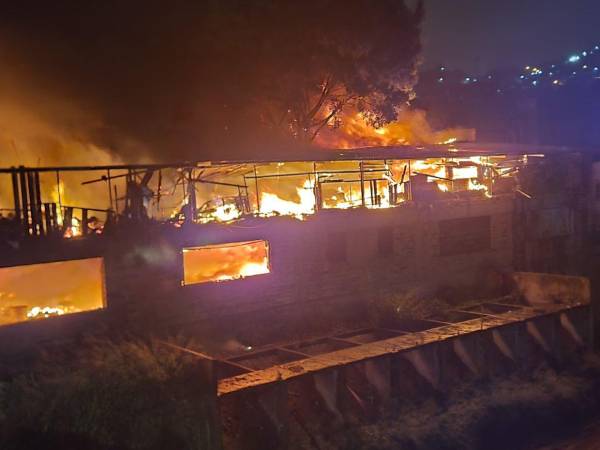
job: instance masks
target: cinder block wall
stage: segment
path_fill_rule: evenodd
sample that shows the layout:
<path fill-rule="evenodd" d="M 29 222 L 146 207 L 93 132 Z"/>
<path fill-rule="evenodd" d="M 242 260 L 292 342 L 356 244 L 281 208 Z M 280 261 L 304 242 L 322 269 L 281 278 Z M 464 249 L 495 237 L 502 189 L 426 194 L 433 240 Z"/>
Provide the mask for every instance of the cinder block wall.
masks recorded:
<path fill-rule="evenodd" d="M 343 323 L 364 321 L 368 303 L 396 292 L 405 292 L 415 287 L 432 291 L 449 286 L 481 285 L 481 271 L 491 268 L 510 271 L 513 257 L 512 231 L 512 197 L 503 198 L 459 200 L 429 204 L 413 204 L 386 210 L 327 210 L 301 221 L 286 217 L 250 220 L 233 226 L 221 225 L 194 226 L 163 237 L 162 243 L 154 240 L 127 252 L 126 258 L 119 250 L 107 257 L 107 284 L 109 309 L 127 311 L 130 316 L 152 314 L 155 322 L 174 331 L 188 327 L 241 333 L 250 328 L 278 333 L 303 329 L 308 332 L 312 324 L 326 320 L 329 326 Z M 239 280 L 183 286 L 181 248 L 213 244 L 247 241 L 263 239 L 269 242 L 271 273 Z M 452 227 L 450 236 L 445 230 Z"/>

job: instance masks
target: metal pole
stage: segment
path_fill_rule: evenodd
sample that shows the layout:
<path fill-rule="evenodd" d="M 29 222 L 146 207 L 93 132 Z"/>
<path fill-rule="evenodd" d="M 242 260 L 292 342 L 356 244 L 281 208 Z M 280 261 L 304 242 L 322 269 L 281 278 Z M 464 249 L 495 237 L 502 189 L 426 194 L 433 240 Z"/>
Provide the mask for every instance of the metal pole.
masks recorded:
<path fill-rule="evenodd" d="M 21 167 L 19 170 L 19 179 L 21 187 L 21 202 L 23 214 L 23 218 L 22 223 L 25 234 L 28 235 L 30 234 L 29 227 L 29 217 L 28 194 L 27 190 L 26 173 Z"/>
<path fill-rule="evenodd" d="M 322 209 L 322 196 L 319 182 L 318 178 L 318 174 L 316 166 L 317 162 L 313 162 L 313 194 L 315 198 L 315 212 Z M 309 177 L 310 180 L 310 174 Z"/>
<path fill-rule="evenodd" d="M 13 194 L 14 202 L 15 216 L 20 222 L 21 218 L 21 205 L 19 197 L 19 185 L 16 171 L 13 171 L 11 174 Z"/>
<path fill-rule="evenodd" d="M 188 206 L 189 206 L 188 210 L 190 213 L 190 218 L 186 217 L 186 221 L 190 221 L 194 222 L 196 220 L 197 210 L 196 198 L 195 185 L 193 178 L 193 169 L 190 169 L 188 176 L 188 199 L 189 197 Z"/>
<path fill-rule="evenodd" d="M 413 197 L 412 194 L 412 182 L 411 178 L 412 176 L 411 165 L 411 161 L 409 158 L 408 163 L 408 183 L 407 181 L 408 186 L 407 193 L 406 191 L 407 196 L 407 200 L 411 201 Z"/>
<path fill-rule="evenodd" d="M 253 166 L 254 170 L 255 180 L 256 198 L 257 208 L 257 212 L 260 213 L 260 199 L 258 183 L 257 172 L 256 165 Z"/>
<path fill-rule="evenodd" d="M 42 206 L 41 193 L 40 176 L 38 171 L 34 172 L 34 177 L 36 197 L 36 212 L 39 230 L 39 234 L 44 234 L 44 225 L 42 219 Z"/>
<path fill-rule="evenodd" d="M 60 179 L 60 175 L 58 170 L 57 169 L 56 174 L 57 189 L 58 197 L 58 203 L 59 209 L 61 212 L 61 217 L 62 215 L 62 202 L 61 198 Z"/>
<path fill-rule="evenodd" d="M 35 189 L 34 178 L 33 173 L 28 171 L 26 175 L 27 175 L 27 179 L 29 199 L 29 206 L 31 217 L 31 234 L 36 235 L 38 234 L 38 223 L 36 201 L 36 194 Z"/>
<path fill-rule="evenodd" d="M 359 162 L 360 173 L 360 177 L 361 197 L 361 201 L 362 207 L 365 207 L 365 197 L 364 180 L 363 161 Z"/>
<path fill-rule="evenodd" d="M 113 207 L 113 202 L 112 183 L 111 178 L 110 169 L 107 169 L 108 187 L 109 194 L 110 208 L 108 209 L 112 209 Z"/>
<path fill-rule="evenodd" d="M 115 212 L 115 214 L 118 214 L 118 193 L 117 186 L 115 185 L 113 186 L 114 192 Z"/>

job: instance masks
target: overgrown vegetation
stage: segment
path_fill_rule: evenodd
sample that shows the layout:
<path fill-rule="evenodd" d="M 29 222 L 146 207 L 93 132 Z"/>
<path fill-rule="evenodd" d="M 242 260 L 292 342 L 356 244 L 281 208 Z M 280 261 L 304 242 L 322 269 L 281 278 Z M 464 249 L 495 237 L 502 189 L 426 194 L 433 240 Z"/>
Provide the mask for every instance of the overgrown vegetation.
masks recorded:
<path fill-rule="evenodd" d="M 372 326 L 380 327 L 388 327 L 393 328 L 398 320 L 418 320 L 423 319 L 437 313 L 441 313 L 450 308 L 450 305 L 445 301 L 433 296 L 426 295 L 418 290 L 415 289 L 404 292 L 394 293 L 385 295 L 369 304 L 369 313 Z"/>
<path fill-rule="evenodd" d="M 200 360 L 155 340 L 127 339 L 111 340 L 88 340 L 73 351 L 42 355 L 37 367 L 32 372 L 2 383 L 0 393 L 0 448 L 7 450 L 62 449 L 93 450 L 126 449 L 147 450 L 171 448 L 184 449 L 199 449 L 208 448 L 207 418 L 210 418 L 207 377 Z"/>
<path fill-rule="evenodd" d="M 415 319 L 423 319 L 436 313 L 440 313 L 449 308 L 448 303 L 437 298 L 428 298 L 424 299 L 415 289 L 406 293 L 397 294 L 393 295 L 386 299 L 387 307 L 392 309 L 395 314 L 400 318 Z"/>
<path fill-rule="evenodd" d="M 495 380 L 485 383 L 472 383 L 463 385 L 442 398 L 431 398 L 416 404 L 398 404 L 389 418 L 374 424 L 343 431 L 319 443 L 322 449 L 400 449 L 414 450 L 427 449 L 470 450 L 477 449 L 496 450 L 527 448 L 534 443 L 544 444 L 561 437 L 563 433 L 585 423 L 600 413 L 600 359 L 594 355 L 588 355 L 580 366 L 562 372 L 546 367 L 529 374 L 520 373 L 508 378 Z"/>

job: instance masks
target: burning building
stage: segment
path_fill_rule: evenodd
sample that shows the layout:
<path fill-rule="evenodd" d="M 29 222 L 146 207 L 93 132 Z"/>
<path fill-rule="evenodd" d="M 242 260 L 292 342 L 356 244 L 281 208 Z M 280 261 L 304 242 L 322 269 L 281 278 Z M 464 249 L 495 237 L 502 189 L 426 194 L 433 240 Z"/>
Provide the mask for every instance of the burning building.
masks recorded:
<path fill-rule="evenodd" d="M 270 309 L 279 304 L 327 300 L 363 302 L 381 292 L 423 283 L 433 286 L 464 282 L 482 267 L 573 272 L 582 243 L 575 230 L 583 226 L 580 204 L 571 201 L 577 187 L 546 188 L 539 190 L 535 180 L 581 169 L 581 159 L 570 153 L 543 154 L 540 150 L 466 144 L 458 146 L 388 147 L 297 155 L 278 161 L 218 161 L 183 164 L 88 167 L 9 168 L 1 170 L 10 203 L 3 211 L 1 238 L 4 278 L 19 280 L 26 276 L 9 275 L 23 264 L 40 264 L 35 270 L 47 269 L 45 277 L 55 278 L 53 261 L 70 261 L 85 268 L 86 259 L 98 258 L 103 262 L 94 269 L 104 287 L 91 303 L 95 308 L 113 307 L 136 293 L 148 288 L 148 282 L 158 285 L 150 296 L 158 296 L 176 288 L 183 310 L 196 303 L 209 305 L 214 297 L 221 297 L 218 309 L 238 308 L 256 303 L 256 307 Z M 55 301 L 24 301 L 7 280 L 3 285 L 2 323 L 27 322 L 34 318 L 65 314 L 93 308 L 89 306 L 63 308 Z M 50 314 L 32 314 L 32 307 Z M 63 263 L 62 273 L 70 272 L 67 263 Z M 41 296 L 49 292 L 40 285 Z M 144 280 L 151 271 L 153 280 Z M 246 299 L 226 299 L 229 295 Z"/>
<path fill-rule="evenodd" d="M 314 378 L 316 392 L 332 415 L 340 415 L 334 374 L 342 366 L 361 367 L 357 376 L 371 380 L 378 397 L 384 398 L 393 384 L 375 382 L 408 365 L 437 390 L 445 383 L 437 369 L 451 360 L 472 375 L 491 370 L 492 360 L 520 362 L 535 354 L 534 347 L 547 355 L 585 346 L 591 340 L 588 281 L 577 277 L 523 274 L 530 271 L 581 274 L 587 211 L 586 164 L 582 154 L 559 149 L 463 144 L 425 147 L 387 147 L 294 155 L 282 160 L 222 161 L 176 164 L 87 167 L 8 168 L 1 170 L 12 204 L 6 206 L 0 234 L 0 352 L 8 358 L 49 340 L 76 336 L 99 327 L 209 336 L 213 345 L 203 350 L 212 359 L 225 412 L 242 397 L 251 397 L 284 378 L 290 390 L 306 374 Z M 372 317 L 390 298 L 419 289 L 422 298 L 443 298 L 456 307 L 441 311 L 430 310 L 421 318 Z M 441 361 L 430 344 L 448 339 L 451 346 Z M 253 405 L 273 420 L 272 407 L 256 401 Z M 351 398 L 364 398 L 358 387 L 348 387 Z M 472 345 L 488 349 L 489 355 L 473 350 Z M 528 342 L 526 348 L 515 344 L 517 338 Z M 401 352 L 403 363 L 392 361 Z"/>

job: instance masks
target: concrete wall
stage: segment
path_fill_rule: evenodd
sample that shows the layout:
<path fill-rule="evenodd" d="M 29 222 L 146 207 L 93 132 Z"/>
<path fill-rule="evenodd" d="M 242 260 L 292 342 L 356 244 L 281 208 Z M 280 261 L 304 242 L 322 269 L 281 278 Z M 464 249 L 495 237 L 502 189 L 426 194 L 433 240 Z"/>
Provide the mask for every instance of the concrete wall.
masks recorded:
<path fill-rule="evenodd" d="M 139 292 L 147 309 L 151 303 L 147 294 L 150 284 L 156 299 L 155 306 L 162 322 L 177 327 L 206 318 L 213 325 L 258 311 L 262 314 L 252 317 L 252 326 L 259 326 L 256 321 L 263 321 L 266 328 L 308 330 L 310 323 L 328 317 L 331 322 L 362 319 L 369 302 L 396 292 L 405 292 L 417 287 L 433 292 L 453 287 L 482 285 L 482 274 L 489 269 L 510 270 L 513 256 L 512 229 L 512 198 L 495 198 L 451 201 L 432 204 L 417 203 L 386 210 L 326 210 L 303 221 L 283 217 L 251 220 L 234 226 L 209 225 L 190 229 L 165 239 L 165 245 L 156 245 L 165 254 L 161 257 L 143 258 L 144 271 L 139 263 L 133 268 L 121 258 L 107 262 L 107 285 L 116 287 L 109 294 L 109 303 L 130 307 L 135 300 L 130 293 L 142 287 L 146 294 Z M 181 248 L 210 244 L 247 241 L 261 239 L 269 241 L 271 273 L 241 280 L 193 285 L 181 287 Z M 467 239 L 472 234 L 470 218 L 479 228 L 482 218 L 489 218 L 489 240 L 478 249 L 468 245 L 463 249 L 461 239 Z M 467 219 L 459 224 L 459 235 L 453 235 L 456 251 L 444 256 L 440 250 L 440 238 L 446 222 L 455 219 Z M 381 241 L 393 243 L 391 251 L 381 249 Z M 243 321 L 235 322 L 237 330 L 243 328 L 247 322 Z M 332 252 L 331 247 L 344 245 L 345 249 Z"/>
<path fill-rule="evenodd" d="M 582 277 L 537 273 L 528 273 L 520 272 L 513 275 L 516 284 L 517 290 L 522 296 L 528 304 L 535 306 L 551 303 L 565 303 L 569 304 L 584 303 L 590 303 L 591 299 L 591 288 L 589 279 Z"/>
<path fill-rule="evenodd" d="M 489 268 L 510 269 L 512 256 L 512 197 L 485 199 L 476 198 L 432 203 L 418 202 L 387 210 L 326 210 L 300 221 L 288 217 L 253 219 L 231 225 L 194 225 L 180 229 L 164 226 L 135 228 L 94 240 L 87 247 L 80 242 L 66 243 L 63 257 L 103 256 L 105 260 L 107 307 L 102 320 L 119 330 L 132 329 L 176 332 L 184 330 L 221 334 L 240 334 L 251 341 L 260 333 L 263 341 L 285 334 L 312 333 L 311 325 L 330 329 L 345 323 L 365 323 L 367 304 L 396 292 L 405 292 L 417 287 L 433 292 L 449 290 L 454 286 L 481 285 L 481 273 Z M 245 241 L 263 239 L 269 241 L 271 273 L 239 280 L 183 286 L 182 248 L 211 244 Z M 469 242 L 471 222 L 481 229 L 481 218 L 488 218 L 489 238 L 486 244 Z M 451 237 L 454 252 L 443 255 L 440 249 L 440 240 L 448 221 L 467 219 L 455 225 Z M 38 322 L 20 325 L 21 334 L 34 327 L 55 330 L 64 336 L 70 328 L 41 326 Z M 60 317 L 47 320 L 67 322 L 66 318 Z M 101 327 L 87 326 L 89 332 Z M 0 330 L 0 340 L 3 334 L 11 331 Z M 391 242 L 392 248 L 381 248 Z M 51 257 L 43 253 L 45 261 Z"/>

